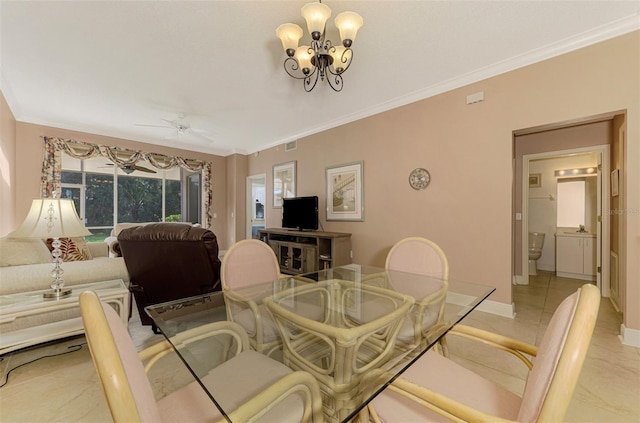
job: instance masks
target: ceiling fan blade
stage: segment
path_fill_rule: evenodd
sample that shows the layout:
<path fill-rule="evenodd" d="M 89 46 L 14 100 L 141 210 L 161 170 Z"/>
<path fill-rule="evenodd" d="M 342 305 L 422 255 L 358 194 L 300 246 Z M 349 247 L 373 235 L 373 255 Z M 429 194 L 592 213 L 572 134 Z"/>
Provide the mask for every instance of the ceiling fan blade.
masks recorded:
<path fill-rule="evenodd" d="M 136 122 L 135 126 L 153 127 L 162 128 L 172 128 L 173 126 L 160 125 L 142 124 L 137 124 Z"/>
<path fill-rule="evenodd" d="M 140 166 L 136 166 L 138 165 L 132 167 L 135 168 L 133 169 L 140 171 L 148 173 L 153 173 L 153 174 L 157 173 L 156 171 Z"/>

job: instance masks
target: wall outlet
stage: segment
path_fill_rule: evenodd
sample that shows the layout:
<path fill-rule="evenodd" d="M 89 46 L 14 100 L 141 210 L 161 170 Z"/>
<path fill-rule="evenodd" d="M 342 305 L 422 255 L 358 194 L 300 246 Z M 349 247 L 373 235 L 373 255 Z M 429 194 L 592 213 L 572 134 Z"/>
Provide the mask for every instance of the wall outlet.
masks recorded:
<path fill-rule="evenodd" d="M 517 221 L 521 221 L 522 219 L 522 213 L 517 213 L 515 214 L 515 218 Z"/>
<path fill-rule="evenodd" d="M 353 258 L 353 252 L 354 251 L 350 250 L 350 258 Z"/>

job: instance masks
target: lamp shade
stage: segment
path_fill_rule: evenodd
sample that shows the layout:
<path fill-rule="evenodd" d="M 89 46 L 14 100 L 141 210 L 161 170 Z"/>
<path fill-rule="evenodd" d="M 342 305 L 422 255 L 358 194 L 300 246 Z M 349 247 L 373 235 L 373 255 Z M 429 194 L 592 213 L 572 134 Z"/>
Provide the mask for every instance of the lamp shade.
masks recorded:
<path fill-rule="evenodd" d="M 330 52 L 331 57 L 332 55 L 333 61 L 332 66 L 336 72 L 341 73 L 349 66 L 351 58 L 351 50 L 347 50 L 345 46 L 335 46 Z"/>
<path fill-rule="evenodd" d="M 301 27 L 295 24 L 290 23 L 286 23 L 279 26 L 276 30 L 276 34 L 281 41 L 285 52 L 290 49 L 294 50 L 298 47 L 298 43 L 300 39 L 303 35 L 303 31 Z"/>
<path fill-rule="evenodd" d="M 73 200 L 69 199 L 49 198 L 34 199 L 28 214 L 21 226 L 15 231 L 8 236 L 12 238 L 42 238 L 77 237 L 91 235 L 80 220 L 76 211 Z"/>
<path fill-rule="evenodd" d="M 304 45 L 297 48 L 295 54 L 295 58 L 298 62 L 300 69 L 311 69 L 313 65 L 311 61 L 312 55 L 310 52 L 310 47 Z"/>
<path fill-rule="evenodd" d="M 317 2 L 305 4 L 301 10 L 302 15 L 306 21 L 309 33 L 313 35 L 314 31 L 321 34 L 324 32 L 326 22 L 331 15 L 331 11 L 329 7 L 324 4 Z"/>
<path fill-rule="evenodd" d="M 345 43 L 345 40 L 349 40 L 347 47 L 355 40 L 357 32 L 363 24 L 363 20 L 361 16 L 354 12 L 350 12 L 346 11 L 348 12 L 343 12 L 337 15 L 334 22 L 340 33 L 341 40 Z"/>

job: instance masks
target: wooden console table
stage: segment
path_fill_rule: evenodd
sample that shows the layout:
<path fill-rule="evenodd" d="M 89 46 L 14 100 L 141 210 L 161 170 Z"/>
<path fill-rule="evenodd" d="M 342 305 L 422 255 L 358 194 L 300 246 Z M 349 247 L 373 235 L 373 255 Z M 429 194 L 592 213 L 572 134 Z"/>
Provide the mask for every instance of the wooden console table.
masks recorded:
<path fill-rule="evenodd" d="M 41 290 L 0 296 L 0 325 L 16 322 L 17 329 L 8 331 L 0 330 L 0 355 L 22 348 L 53 340 L 75 335 L 81 334 L 85 331 L 80 317 L 66 318 L 62 320 L 50 322 L 39 325 L 20 328 L 20 321 L 28 317 L 37 317 L 49 313 L 73 310 L 79 310 L 78 296 L 84 291 L 91 290 L 96 292 L 101 300 L 113 306 L 117 311 L 124 324 L 128 323 L 130 304 L 130 294 L 122 279 L 69 286 L 73 290 L 69 296 L 59 299 L 43 299 L 43 293 L 50 290 Z"/>
<path fill-rule="evenodd" d="M 314 272 L 320 270 L 350 264 L 352 260 L 351 247 L 351 233 L 345 233 L 314 231 L 299 231 L 276 228 L 264 229 L 258 231 L 258 238 L 272 247 L 278 259 L 281 273 L 288 274 L 298 274 Z"/>

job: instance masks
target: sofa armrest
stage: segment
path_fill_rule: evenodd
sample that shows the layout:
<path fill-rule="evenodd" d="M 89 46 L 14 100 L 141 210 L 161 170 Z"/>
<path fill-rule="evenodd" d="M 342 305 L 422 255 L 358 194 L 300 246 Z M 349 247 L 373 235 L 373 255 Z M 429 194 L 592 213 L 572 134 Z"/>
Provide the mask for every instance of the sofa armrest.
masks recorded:
<path fill-rule="evenodd" d="M 122 256 L 119 243 L 117 237 L 113 236 L 108 237 L 103 241 L 107 244 L 109 257 L 120 257 Z"/>
<path fill-rule="evenodd" d="M 108 257 L 109 255 L 109 249 L 108 245 L 104 242 L 87 242 L 87 245 L 91 254 L 92 258 L 101 257 Z"/>

